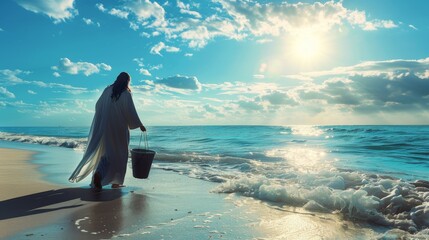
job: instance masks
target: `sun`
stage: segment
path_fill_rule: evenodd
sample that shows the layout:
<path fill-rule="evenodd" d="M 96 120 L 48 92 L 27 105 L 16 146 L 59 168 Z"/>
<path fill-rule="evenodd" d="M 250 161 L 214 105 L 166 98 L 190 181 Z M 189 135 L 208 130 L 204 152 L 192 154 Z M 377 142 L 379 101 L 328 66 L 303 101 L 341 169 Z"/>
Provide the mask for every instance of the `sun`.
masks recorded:
<path fill-rule="evenodd" d="M 303 31 L 291 36 L 291 40 L 290 44 L 289 49 L 294 57 L 296 59 L 300 61 L 313 62 L 319 60 L 322 54 L 324 45 L 323 40 L 321 36 L 313 32 L 307 31 Z"/>

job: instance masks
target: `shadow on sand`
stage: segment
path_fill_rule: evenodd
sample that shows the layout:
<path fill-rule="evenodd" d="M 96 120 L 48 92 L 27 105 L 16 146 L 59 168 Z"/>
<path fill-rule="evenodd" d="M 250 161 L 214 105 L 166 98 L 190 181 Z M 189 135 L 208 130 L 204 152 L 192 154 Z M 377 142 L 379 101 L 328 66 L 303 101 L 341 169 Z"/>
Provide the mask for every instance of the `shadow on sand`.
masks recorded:
<path fill-rule="evenodd" d="M 88 188 L 63 188 L 65 189 L 52 190 L 28 195 L 6 200 L 0 202 L 0 220 L 4 220 L 13 218 L 26 216 L 71 208 L 75 208 L 84 205 L 81 201 L 76 201 L 78 204 L 72 202 L 66 203 L 72 200 L 80 200 L 88 202 L 100 202 L 111 201 L 122 197 L 125 193 L 119 189 L 107 189 L 100 192 L 96 192 L 92 189 Z"/>

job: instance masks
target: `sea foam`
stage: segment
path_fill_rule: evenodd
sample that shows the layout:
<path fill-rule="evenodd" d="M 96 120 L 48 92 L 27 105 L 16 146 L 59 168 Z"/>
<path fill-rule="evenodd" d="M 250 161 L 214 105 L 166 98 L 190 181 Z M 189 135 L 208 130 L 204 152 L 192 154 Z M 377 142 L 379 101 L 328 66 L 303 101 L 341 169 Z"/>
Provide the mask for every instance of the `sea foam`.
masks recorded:
<path fill-rule="evenodd" d="M 296 175 L 297 177 L 286 182 L 268 178 L 262 175 L 257 176 L 245 175 L 231 179 L 219 185 L 213 191 L 221 193 L 237 193 L 265 201 L 300 207 L 313 212 L 338 212 L 348 219 L 371 222 L 380 225 L 397 228 L 412 233 L 416 233 L 429 227 L 429 182 L 421 180 L 412 183 L 397 179 L 385 178 L 380 176 L 333 171 L 329 177 L 326 172 L 322 174 L 310 174 L 314 180 L 313 184 L 307 180 L 309 176 Z M 332 186 L 331 182 L 341 182 L 341 184 L 336 183 Z M 355 178 L 359 175 L 359 180 Z M 321 181 L 324 177 L 326 181 Z M 301 181 L 302 177 L 306 180 Z"/>
<path fill-rule="evenodd" d="M 313 126 L 309 127 L 219 126 L 213 127 L 194 126 L 190 127 L 150 127 L 150 144 L 157 153 L 153 167 L 176 172 L 190 177 L 220 183 L 214 191 L 221 193 L 235 193 L 282 205 L 297 206 L 311 212 L 330 212 L 341 215 L 348 219 L 374 223 L 393 228 L 383 237 L 400 236 L 411 234 L 428 239 L 429 185 L 426 181 L 414 181 L 418 179 L 427 179 L 429 130 L 428 126 Z M 88 128 L 1 128 L 0 140 L 48 145 L 79 149 L 85 149 Z M 140 133 L 136 132 L 131 137 L 131 145 L 139 145 Z"/>
<path fill-rule="evenodd" d="M 388 176 L 336 169 L 329 164 L 323 165 L 318 171 L 314 169 L 302 171 L 302 167 L 293 164 L 289 165 L 283 162 L 263 162 L 251 159 L 204 155 L 194 153 L 182 154 L 174 156 L 160 153 L 154 166 L 166 170 L 174 171 L 191 177 L 221 183 L 213 191 L 219 193 L 235 193 L 269 202 L 291 206 L 301 207 L 310 212 L 326 212 L 342 214 L 347 219 L 359 221 L 365 221 L 379 225 L 400 229 L 410 233 L 417 233 L 429 227 L 429 182 L 421 180 L 410 182 Z M 182 164 L 168 164 L 172 162 Z"/>
<path fill-rule="evenodd" d="M 0 132 L 0 140 L 15 142 L 18 142 L 36 144 L 54 146 L 69 148 L 79 149 L 83 149 L 86 145 L 86 138 L 75 138 L 59 137 L 41 136 L 37 136 L 20 134 Z"/>

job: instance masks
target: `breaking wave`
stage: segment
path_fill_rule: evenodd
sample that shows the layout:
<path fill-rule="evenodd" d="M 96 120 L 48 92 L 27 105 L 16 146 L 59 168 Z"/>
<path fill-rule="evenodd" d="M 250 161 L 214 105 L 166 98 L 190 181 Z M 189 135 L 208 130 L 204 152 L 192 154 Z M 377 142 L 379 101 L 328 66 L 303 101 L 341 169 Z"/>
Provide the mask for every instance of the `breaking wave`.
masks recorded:
<path fill-rule="evenodd" d="M 177 172 L 195 178 L 220 183 L 213 191 L 219 193 L 234 193 L 272 203 L 300 207 L 310 212 L 319 212 L 341 214 L 344 218 L 355 221 L 363 221 L 404 231 L 410 234 L 418 234 L 422 236 L 429 237 L 425 231 L 429 226 L 429 181 L 422 180 L 410 181 L 377 174 L 372 174 L 349 170 L 342 170 L 334 168 L 323 167 L 317 171 L 301 171 L 295 166 L 277 162 L 262 162 L 254 159 L 238 158 L 223 156 L 200 155 L 195 153 L 169 155 L 159 154 L 156 158 L 155 168 Z"/>
<path fill-rule="evenodd" d="M 0 132 L 0 140 L 6 141 L 17 142 L 37 144 L 43 145 L 63 147 L 68 148 L 78 149 L 82 149 L 86 146 L 87 138 L 72 138 L 62 137 L 40 136 L 36 136 L 19 134 L 11 133 Z"/>
<path fill-rule="evenodd" d="M 428 128 L 408 127 L 371 126 L 297 127 L 217 127 L 153 127 L 151 141 L 157 145 L 153 150 L 157 151 L 153 167 L 199 179 L 219 183 L 213 191 L 219 193 L 234 193 L 277 205 L 294 206 L 302 208 L 310 212 L 324 212 L 338 214 L 350 220 L 367 222 L 392 228 L 384 234 L 388 240 L 392 236 L 406 236 L 429 239 L 429 183 L 427 179 L 428 159 L 427 154 Z M 39 136 L 17 132 L 12 133 L 0 132 L 0 140 L 47 145 L 77 149 L 85 149 L 87 130 L 77 129 L 75 135 Z M 132 144 L 138 143 L 140 137 L 136 134 L 130 138 Z M 54 129 L 53 135 L 63 129 Z M 45 134 L 44 128 L 41 133 Z"/>
<path fill-rule="evenodd" d="M 334 170 L 310 174 L 290 174 L 290 178 L 277 179 L 269 178 L 263 175 L 244 175 L 225 181 L 213 190 L 220 193 L 235 193 L 269 202 L 292 206 L 298 206 L 312 212 L 319 212 L 340 213 L 346 218 L 353 220 L 365 221 L 379 225 L 400 229 L 414 234 L 424 230 L 429 227 L 429 182 L 422 180 L 411 182 L 375 175 L 371 175 L 355 172 L 342 172 Z"/>

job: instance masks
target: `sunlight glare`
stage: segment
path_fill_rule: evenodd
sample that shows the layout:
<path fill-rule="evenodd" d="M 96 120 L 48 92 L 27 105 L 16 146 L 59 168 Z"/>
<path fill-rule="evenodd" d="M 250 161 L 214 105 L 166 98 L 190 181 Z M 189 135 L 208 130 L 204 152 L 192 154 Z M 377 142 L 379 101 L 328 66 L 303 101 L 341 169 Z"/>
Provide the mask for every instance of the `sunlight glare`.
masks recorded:
<path fill-rule="evenodd" d="M 296 168 L 296 170 L 304 172 L 314 171 L 318 171 L 321 169 L 326 169 L 330 166 L 330 162 L 325 159 L 326 155 L 326 150 L 321 148 L 299 147 L 292 146 L 284 148 L 277 149 L 273 149 L 266 152 L 266 155 L 270 157 L 279 157 L 284 159 L 287 163 Z"/>
<path fill-rule="evenodd" d="M 291 42 L 290 49 L 295 59 L 302 61 L 316 61 L 321 57 L 323 49 L 323 41 L 322 37 L 318 34 L 314 32 L 310 31 L 303 31 L 294 35 Z"/>
<path fill-rule="evenodd" d="M 308 125 L 295 125 L 291 126 L 292 135 L 310 136 L 317 137 L 325 133 L 324 132 L 324 131 L 316 126 Z"/>

